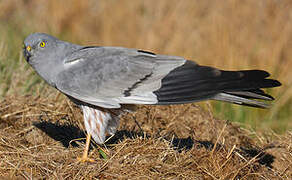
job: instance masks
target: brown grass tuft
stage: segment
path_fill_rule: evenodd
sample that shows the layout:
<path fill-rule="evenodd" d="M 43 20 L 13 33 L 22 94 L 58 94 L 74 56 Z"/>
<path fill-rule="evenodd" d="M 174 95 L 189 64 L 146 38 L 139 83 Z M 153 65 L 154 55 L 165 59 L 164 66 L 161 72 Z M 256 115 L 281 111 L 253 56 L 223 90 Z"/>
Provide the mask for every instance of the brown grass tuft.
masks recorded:
<path fill-rule="evenodd" d="M 77 162 L 76 157 L 81 156 L 84 144 L 84 138 L 82 116 L 80 110 L 64 98 L 54 95 L 45 99 L 33 96 L 6 98 L 6 100 L 0 103 L 0 154 L 1 162 L 0 175 L 4 177 L 24 179 L 36 178 L 65 179 L 86 179 L 91 178 L 110 179 L 114 178 L 123 179 L 153 179 L 160 178 L 171 179 L 175 178 L 184 179 L 257 179 L 261 178 L 272 179 L 282 178 L 287 179 L 292 177 L 291 133 L 281 136 L 270 135 L 266 137 L 252 133 L 228 122 L 214 118 L 210 112 L 203 111 L 199 106 L 192 105 L 182 106 L 167 106 L 148 107 L 140 106 L 135 114 L 129 114 L 123 117 L 118 133 L 102 147 L 109 159 L 102 159 L 98 152 L 98 148 L 95 144 L 90 151 L 90 157 L 95 159 L 96 163 L 89 163 L 81 164 Z M 144 132 L 142 133 L 133 119 L 139 122 Z M 60 99 L 56 104 L 56 98 Z"/>
<path fill-rule="evenodd" d="M 35 85 L 44 84 L 25 66 L 23 60 L 18 62 L 21 46 L 24 37 L 33 32 L 46 32 L 65 40 L 86 45 L 119 46 L 149 50 L 158 53 L 182 56 L 187 59 L 191 59 L 201 64 L 210 65 L 229 70 L 242 69 L 263 69 L 269 71 L 273 78 L 279 79 L 284 86 L 270 90 L 277 100 L 271 111 L 249 110 L 239 108 L 235 106 L 228 106 L 220 105 L 221 109 L 228 108 L 228 112 L 234 111 L 233 120 L 251 124 L 254 129 L 266 130 L 270 128 L 279 132 L 284 132 L 292 127 L 291 121 L 292 103 L 291 61 L 292 53 L 292 29 L 291 12 L 292 4 L 291 0 L 284 1 L 264 0 L 255 1 L 251 0 L 241 1 L 227 0 L 223 2 L 207 0 L 203 1 L 193 0 L 178 1 L 174 0 L 164 0 L 158 2 L 154 0 L 138 1 L 134 3 L 130 0 L 119 1 L 109 0 L 90 0 L 86 1 L 68 0 L 33 0 L 29 1 L 21 0 L 0 1 L 0 68 L 3 61 L 5 67 L 2 71 L 4 77 L 0 76 L 1 88 L 0 93 L 4 95 L 8 94 L 13 95 L 26 93 L 31 94 L 35 92 Z M 216 113 L 221 117 L 232 119 L 222 111 L 216 109 Z M 2 53 L 1 43 L 5 45 L 6 53 Z M 9 57 L 3 56 L 7 53 Z M 14 74 L 15 70 L 19 72 Z"/>

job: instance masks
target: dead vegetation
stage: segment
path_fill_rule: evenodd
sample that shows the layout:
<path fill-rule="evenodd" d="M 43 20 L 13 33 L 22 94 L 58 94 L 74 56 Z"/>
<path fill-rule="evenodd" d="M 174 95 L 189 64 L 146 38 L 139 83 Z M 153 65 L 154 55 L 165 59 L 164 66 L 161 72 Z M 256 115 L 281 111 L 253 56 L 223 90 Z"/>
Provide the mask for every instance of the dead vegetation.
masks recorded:
<path fill-rule="evenodd" d="M 282 136 L 270 135 L 266 137 L 240 128 L 232 123 L 214 118 L 211 112 L 204 111 L 197 105 L 176 106 L 138 107 L 137 112 L 123 117 L 118 133 L 113 137 L 109 139 L 105 146 L 101 147 L 108 157 L 104 159 L 100 156 L 98 146 L 93 144 L 89 155 L 97 161 L 93 163 L 78 163 L 76 157 L 81 156 L 84 144 L 84 137 L 82 115 L 79 109 L 62 97 L 56 103 L 56 97 L 52 95 L 47 98 L 33 97 L 34 96 L 8 98 L 0 104 L 1 121 L 0 126 L 0 154 L 1 162 L 0 175 L 9 179 L 41 179 L 45 178 L 56 179 L 88 179 L 92 178 L 109 179 L 155 179 L 159 178 L 172 179 L 286 179 L 292 178 L 292 159 L 291 144 L 292 134 L 288 133 Z M 142 130 L 136 125 L 135 120 L 140 123 Z"/>
<path fill-rule="evenodd" d="M 266 130 L 272 129 L 278 133 L 282 133 L 291 128 L 292 96 L 291 68 L 292 46 L 292 25 L 291 16 L 292 1 L 260 0 L 256 1 L 252 0 L 241 1 L 227 0 L 223 3 L 219 0 L 187 0 L 183 1 L 171 0 L 162 0 L 158 2 L 156 0 L 138 1 L 126 0 L 122 1 L 108 0 L 89 0 L 85 1 L 73 0 L 33 0 L 29 1 L 21 0 L 0 1 L 0 99 L 7 95 L 37 94 L 36 89 L 44 89 L 44 83 L 34 74 L 21 57 L 21 47 L 24 37 L 33 32 L 46 32 L 64 40 L 85 45 L 118 46 L 148 50 L 157 53 L 181 56 L 193 60 L 203 65 L 210 65 L 227 70 L 244 69 L 263 69 L 271 73 L 273 78 L 277 79 L 284 85 L 280 88 L 276 88 L 270 91 L 278 100 L 271 110 L 267 111 L 253 110 L 236 106 L 230 106 L 222 104 L 216 104 L 214 111 L 217 116 L 250 125 L 255 129 Z"/>

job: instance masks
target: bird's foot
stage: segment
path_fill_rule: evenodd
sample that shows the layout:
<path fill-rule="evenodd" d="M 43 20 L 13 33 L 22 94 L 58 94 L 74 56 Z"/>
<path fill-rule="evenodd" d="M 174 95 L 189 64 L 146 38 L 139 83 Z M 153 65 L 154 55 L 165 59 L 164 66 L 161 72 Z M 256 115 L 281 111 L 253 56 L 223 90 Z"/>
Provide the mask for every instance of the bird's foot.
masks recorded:
<path fill-rule="evenodd" d="M 77 157 L 77 161 L 81 163 L 90 162 L 90 163 L 94 163 L 96 161 L 93 159 L 89 158 L 86 156 L 87 157 L 81 156 L 83 157 Z"/>

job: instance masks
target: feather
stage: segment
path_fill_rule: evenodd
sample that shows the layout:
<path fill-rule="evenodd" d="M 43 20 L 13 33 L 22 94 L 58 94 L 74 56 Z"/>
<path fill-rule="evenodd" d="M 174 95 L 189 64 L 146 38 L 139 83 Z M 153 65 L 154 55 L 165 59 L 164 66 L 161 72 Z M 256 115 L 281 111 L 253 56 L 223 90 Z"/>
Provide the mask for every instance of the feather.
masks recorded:
<path fill-rule="evenodd" d="M 211 99 L 225 101 L 238 104 L 247 105 L 251 105 L 257 107 L 266 107 L 263 103 L 248 99 L 256 99 L 271 100 L 274 98 L 264 93 L 260 88 L 267 88 L 276 87 L 282 85 L 276 80 L 266 78 L 269 77 L 269 73 L 265 71 L 259 70 L 231 71 L 225 71 L 210 67 L 205 66 L 201 66 L 191 61 L 187 61 L 186 63 L 170 72 L 166 77 L 162 79 L 162 87 L 153 93 L 157 95 L 158 100 L 158 104 L 176 104 L 193 102 Z"/>

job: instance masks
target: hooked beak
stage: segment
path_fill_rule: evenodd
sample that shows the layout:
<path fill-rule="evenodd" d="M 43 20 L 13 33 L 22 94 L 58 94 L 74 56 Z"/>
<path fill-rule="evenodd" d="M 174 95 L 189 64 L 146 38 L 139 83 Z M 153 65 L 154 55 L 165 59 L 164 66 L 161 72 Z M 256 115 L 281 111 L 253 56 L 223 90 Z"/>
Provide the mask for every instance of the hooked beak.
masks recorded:
<path fill-rule="evenodd" d="M 25 46 L 25 43 L 23 46 L 23 54 L 27 62 L 29 62 L 30 56 L 31 58 L 31 52 L 30 54 L 31 48 L 31 46 L 27 45 L 29 46 Z"/>

